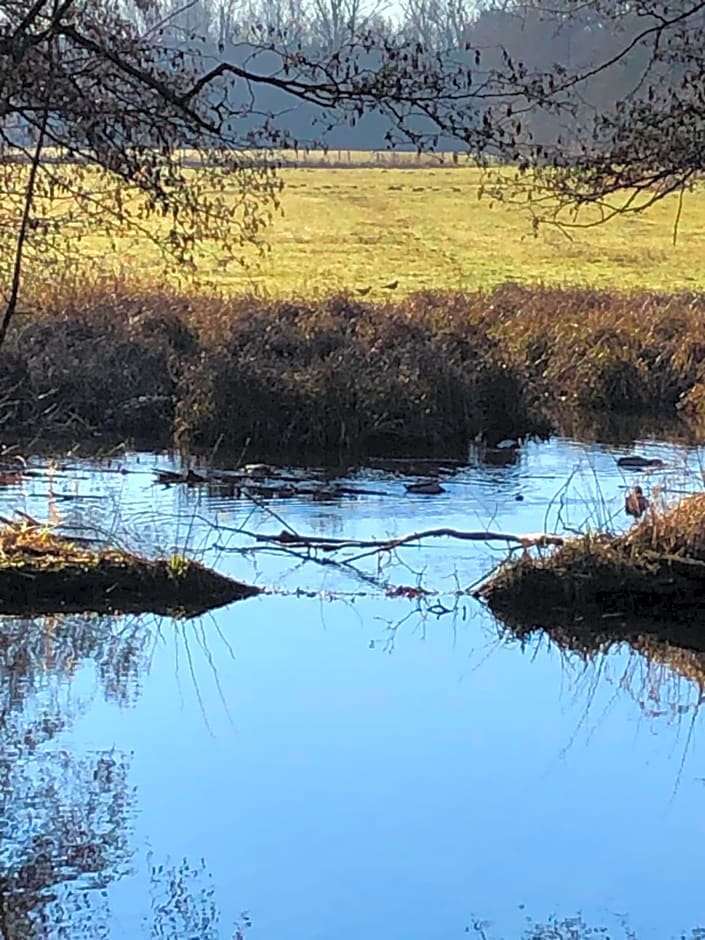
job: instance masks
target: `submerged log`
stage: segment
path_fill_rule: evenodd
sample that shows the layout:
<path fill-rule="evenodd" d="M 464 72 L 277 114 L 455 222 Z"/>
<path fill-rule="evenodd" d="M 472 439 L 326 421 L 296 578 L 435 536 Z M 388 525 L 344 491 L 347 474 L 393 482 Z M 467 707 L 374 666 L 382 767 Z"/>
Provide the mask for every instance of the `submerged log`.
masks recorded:
<path fill-rule="evenodd" d="M 155 560 L 114 548 L 93 550 L 43 528 L 27 524 L 7 526 L 0 530 L 0 613 L 27 616 L 60 612 L 133 613 L 149 612 L 161 614 L 195 616 L 215 607 L 258 594 L 260 589 L 227 577 L 181 555 Z"/>

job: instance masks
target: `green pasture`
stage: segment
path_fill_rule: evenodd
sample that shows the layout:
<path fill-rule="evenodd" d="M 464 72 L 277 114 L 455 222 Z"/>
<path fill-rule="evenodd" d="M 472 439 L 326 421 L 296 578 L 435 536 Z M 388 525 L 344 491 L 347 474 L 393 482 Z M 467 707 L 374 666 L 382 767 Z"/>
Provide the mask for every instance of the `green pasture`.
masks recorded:
<path fill-rule="evenodd" d="M 277 214 L 263 236 L 268 249 L 261 258 L 252 248 L 244 250 L 245 267 L 236 262 L 224 263 L 203 247 L 199 255 L 200 284 L 230 292 L 255 292 L 266 297 L 301 295 L 313 297 L 349 290 L 374 299 L 428 289 L 473 290 L 511 281 L 531 284 L 636 289 L 705 289 L 705 190 L 685 195 L 675 245 L 672 237 L 678 210 L 678 198 L 668 198 L 644 214 L 621 217 L 603 226 L 573 229 L 569 236 L 553 227 L 543 226 L 534 234 L 527 214 L 521 209 L 479 198 L 480 172 L 464 166 L 415 167 L 410 159 L 405 165 L 296 167 L 283 169 L 282 215 Z M 127 237 L 111 245 L 97 233 L 81 241 L 78 251 L 102 270 L 124 276 L 129 281 L 149 282 L 161 276 L 157 249 L 146 239 Z"/>

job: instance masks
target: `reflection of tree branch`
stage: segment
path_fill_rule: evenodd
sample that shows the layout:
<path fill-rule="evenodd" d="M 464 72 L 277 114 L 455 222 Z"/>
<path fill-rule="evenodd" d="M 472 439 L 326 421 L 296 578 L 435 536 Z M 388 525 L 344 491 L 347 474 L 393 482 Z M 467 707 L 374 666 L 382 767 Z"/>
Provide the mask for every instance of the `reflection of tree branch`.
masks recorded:
<path fill-rule="evenodd" d="M 16 311 L 19 297 L 24 252 L 34 200 L 37 175 L 40 164 L 49 112 L 45 109 L 30 169 L 24 200 L 22 214 L 15 244 L 15 253 L 12 268 L 12 275 L 10 291 L 0 325 L 0 347 L 3 344 L 11 321 Z"/>
<path fill-rule="evenodd" d="M 42 923 L 46 902 L 55 901 L 59 888 L 87 875 L 93 884 L 104 885 L 115 877 L 118 867 L 127 857 L 127 814 L 130 804 L 126 761 L 111 754 L 101 754 L 96 760 L 69 761 L 64 754 L 39 753 L 34 759 L 17 760 L 6 792 L 2 794 L 2 819 L 14 834 L 3 841 L 5 853 L 0 878 L 0 904 L 5 939 L 12 940 L 37 936 L 37 927 Z M 18 744 L 3 734 L 3 749 Z"/>
<path fill-rule="evenodd" d="M 39 936 L 94 937 L 108 933 L 103 920 L 110 915 L 99 894 L 87 905 L 86 888 L 104 888 L 119 876 L 130 859 L 129 828 L 133 794 L 128 784 L 128 757 L 108 750 L 88 758 L 78 758 L 69 750 L 57 750 L 51 740 L 69 725 L 76 706 L 67 696 L 55 697 L 50 706 L 44 705 L 46 687 L 72 677 L 80 666 L 93 662 L 104 697 L 120 705 L 129 704 L 140 675 L 149 665 L 148 651 L 154 633 L 145 622 L 133 619 L 56 617 L 30 621 L 4 620 L 0 634 L 0 821 L 0 939 L 5 940 L 32 940 Z M 218 926 L 220 914 L 206 881 L 210 877 L 203 863 L 194 869 L 185 861 L 179 867 L 154 867 L 150 878 L 155 902 L 145 931 L 151 936 L 191 936 L 211 940 L 221 935 Z M 208 662 L 225 705 L 214 658 L 207 649 L 205 631 L 195 637 Z M 242 940 L 250 922 L 243 914 L 233 933 Z M 183 638 L 189 660 L 191 655 L 185 632 Z M 196 692 L 200 699 L 194 668 L 191 663 Z"/>

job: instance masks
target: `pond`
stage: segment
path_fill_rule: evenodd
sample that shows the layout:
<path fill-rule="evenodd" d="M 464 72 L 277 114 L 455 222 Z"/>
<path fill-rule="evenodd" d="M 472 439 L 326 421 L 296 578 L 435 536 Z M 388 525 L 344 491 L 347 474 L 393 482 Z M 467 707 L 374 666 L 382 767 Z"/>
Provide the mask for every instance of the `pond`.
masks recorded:
<path fill-rule="evenodd" d="M 167 454 L 132 454 L 108 464 L 77 462 L 0 491 L 0 515 L 19 510 L 60 523 L 64 531 L 95 530 L 145 551 L 188 550 L 220 570 L 267 588 L 262 595 L 183 622 L 151 617 L 56 617 L 5 621 L 0 639 L 0 800 L 0 933 L 7 937 L 209 938 L 271 940 L 585 937 L 600 927 L 613 937 L 659 938 L 689 936 L 705 919 L 700 858 L 705 828 L 705 753 L 699 706 L 698 661 L 682 672 L 625 646 L 585 659 L 537 637 L 521 645 L 465 592 L 506 555 L 506 548 L 439 538 L 347 566 L 321 565 L 275 546 L 258 545 L 240 531 L 277 533 L 285 526 L 320 537 L 379 538 L 443 526 L 514 533 L 557 531 L 622 520 L 625 488 L 638 478 L 618 470 L 615 459 L 627 450 L 556 439 L 526 446 L 510 466 L 473 465 L 448 475 L 438 496 L 408 494 L 401 475 L 368 467 L 343 479 L 371 494 L 325 502 L 297 499 L 255 503 L 201 487 L 156 485 L 152 467 L 175 467 Z M 638 481 L 673 495 L 701 485 L 700 452 L 642 440 L 636 451 L 665 459 L 669 468 Z"/>

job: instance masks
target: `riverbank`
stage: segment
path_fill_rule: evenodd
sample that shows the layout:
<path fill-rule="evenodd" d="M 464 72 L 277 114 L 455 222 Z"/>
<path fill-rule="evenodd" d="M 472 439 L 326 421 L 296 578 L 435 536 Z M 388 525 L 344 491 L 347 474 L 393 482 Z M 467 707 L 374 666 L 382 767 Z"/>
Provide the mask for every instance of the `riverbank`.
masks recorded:
<path fill-rule="evenodd" d="M 668 642 L 703 652 L 703 641 L 699 625 L 705 602 L 705 493 L 694 493 L 668 506 L 645 504 L 643 518 L 622 535 L 600 532 L 562 539 L 558 548 L 546 554 L 528 554 L 503 564 L 478 590 L 475 596 L 486 601 L 491 611 L 523 637 L 538 628 L 556 629 L 565 636 L 586 638 L 588 645 L 610 636 L 617 639 L 645 632 Z"/>
<path fill-rule="evenodd" d="M 0 614 L 31 617 L 46 614 L 86 612 L 101 613 L 153 612 L 170 616 L 197 616 L 207 611 L 261 593 L 259 588 L 237 581 L 184 556 L 175 554 L 167 558 L 150 559 L 119 547 L 98 546 L 90 540 L 67 537 L 25 516 L 18 522 L 3 520 L 0 535 Z"/>
<path fill-rule="evenodd" d="M 249 448 L 251 452 L 312 450 L 331 454 L 464 453 L 468 442 L 480 435 L 491 445 L 506 437 L 543 436 L 558 425 L 560 413 L 681 416 L 697 431 L 705 416 L 705 295 L 526 288 L 509 285 L 486 294 L 424 293 L 395 302 L 373 303 L 348 295 L 317 301 L 269 301 L 246 297 L 223 298 L 155 291 L 103 290 L 55 298 L 36 314 L 17 317 L 0 358 L 0 422 L 5 438 L 60 434 L 87 440 L 135 437 L 193 447 Z"/>

